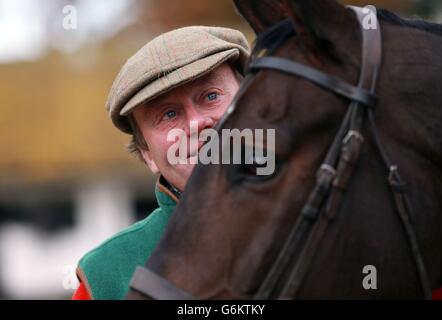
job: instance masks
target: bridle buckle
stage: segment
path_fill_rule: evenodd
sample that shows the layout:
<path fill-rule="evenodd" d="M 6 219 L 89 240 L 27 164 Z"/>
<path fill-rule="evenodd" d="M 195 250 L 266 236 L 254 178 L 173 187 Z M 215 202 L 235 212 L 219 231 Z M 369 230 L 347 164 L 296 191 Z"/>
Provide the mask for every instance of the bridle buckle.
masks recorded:
<path fill-rule="evenodd" d="M 345 137 L 342 142 L 344 145 L 348 143 L 352 138 L 354 138 L 360 142 L 361 144 L 364 142 L 364 138 L 362 134 L 360 132 L 352 130 L 350 130 Z"/>

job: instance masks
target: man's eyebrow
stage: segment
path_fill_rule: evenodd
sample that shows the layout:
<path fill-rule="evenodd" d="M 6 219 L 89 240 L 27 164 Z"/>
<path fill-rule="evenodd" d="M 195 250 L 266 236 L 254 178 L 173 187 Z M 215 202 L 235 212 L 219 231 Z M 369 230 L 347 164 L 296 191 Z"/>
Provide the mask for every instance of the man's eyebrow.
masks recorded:
<path fill-rule="evenodd" d="M 152 110 L 159 108 L 157 107 L 162 107 L 171 103 L 168 99 L 167 93 L 166 92 L 166 96 L 161 96 L 153 99 L 141 105 L 141 106 L 144 110 L 142 111 L 145 113 Z"/>
<path fill-rule="evenodd" d="M 147 102 L 147 103 L 140 105 L 140 108 L 142 108 L 142 114 L 145 116 L 149 116 L 153 114 L 159 112 L 157 111 L 162 109 L 158 107 L 160 106 L 160 105 L 156 103 L 151 103 L 152 101 Z"/>

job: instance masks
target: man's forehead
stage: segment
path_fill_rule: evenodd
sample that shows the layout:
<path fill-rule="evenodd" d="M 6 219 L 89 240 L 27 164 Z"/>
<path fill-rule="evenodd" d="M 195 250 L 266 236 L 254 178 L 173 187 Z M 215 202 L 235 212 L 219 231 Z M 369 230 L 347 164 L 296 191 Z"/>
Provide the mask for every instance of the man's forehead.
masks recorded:
<path fill-rule="evenodd" d="M 230 66 L 226 63 L 225 63 L 220 66 L 207 74 L 189 83 L 188 85 L 192 85 L 193 83 L 197 84 L 208 83 L 216 84 L 228 79 L 229 72 L 232 73 Z"/>

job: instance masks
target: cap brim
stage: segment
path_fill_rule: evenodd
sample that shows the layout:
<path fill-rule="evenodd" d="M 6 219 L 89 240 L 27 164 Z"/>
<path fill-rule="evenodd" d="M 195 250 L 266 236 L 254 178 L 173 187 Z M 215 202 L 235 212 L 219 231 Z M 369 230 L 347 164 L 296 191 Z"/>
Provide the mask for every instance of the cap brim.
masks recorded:
<path fill-rule="evenodd" d="M 120 116 L 126 116 L 132 112 L 137 107 L 148 102 L 169 91 L 181 85 L 196 79 L 210 72 L 223 63 L 231 59 L 239 58 L 239 49 L 232 49 L 217 53 L 191 63 L 173 71 L 150 83 L 142 89 L 129 100 L 120 111 Z"/>

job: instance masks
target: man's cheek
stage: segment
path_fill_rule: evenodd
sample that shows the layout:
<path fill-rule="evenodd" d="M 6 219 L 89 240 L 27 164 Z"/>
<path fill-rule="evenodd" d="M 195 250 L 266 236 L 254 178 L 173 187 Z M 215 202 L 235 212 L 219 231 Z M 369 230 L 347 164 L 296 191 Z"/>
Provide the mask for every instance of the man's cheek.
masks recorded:
<path fill-rule="evenodd" d="M 163 145 L 164 147 L 162 153 L 163 157 L 168 164 L 173 166 L 175 165 L 186 164 L 187 158 L 187 144 L 185 140 L 186 139 L 177 139 L 174 141 L 169 141 Z"/>

